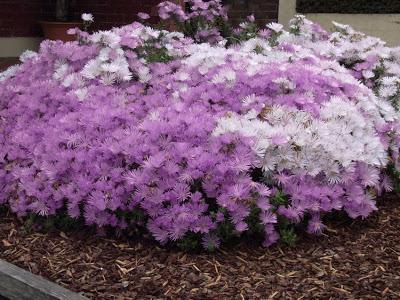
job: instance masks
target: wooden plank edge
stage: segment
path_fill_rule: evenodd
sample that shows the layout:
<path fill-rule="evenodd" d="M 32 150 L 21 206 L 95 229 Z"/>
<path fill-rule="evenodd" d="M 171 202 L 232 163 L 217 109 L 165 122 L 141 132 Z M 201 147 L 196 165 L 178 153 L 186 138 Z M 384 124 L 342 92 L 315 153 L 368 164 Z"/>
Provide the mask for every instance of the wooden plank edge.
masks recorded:
<path fill-rule="evenodd" d="M 39 276 L 33 274 L 5 261 L 0 259 L 0 295 L 11 300 L 33 300 L 37 299 L 44 300 L 88 300 L 88 298 L 68 290 Z"/>

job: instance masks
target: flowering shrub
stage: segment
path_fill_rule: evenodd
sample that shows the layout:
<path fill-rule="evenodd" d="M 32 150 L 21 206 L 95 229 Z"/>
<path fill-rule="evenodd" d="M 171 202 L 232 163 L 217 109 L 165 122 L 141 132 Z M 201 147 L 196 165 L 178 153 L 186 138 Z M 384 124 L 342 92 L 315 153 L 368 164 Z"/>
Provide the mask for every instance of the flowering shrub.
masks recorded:
<path fill-rule="evenodd" d="M 159 243 L 178 241 L 183 245 L 196 245 L 199 241 L 207 249 L 218 247 L 221 241 L 233 234 L 258 233 L 264 235 L 264 246 L 270 246 L 281 237 L 289 243 L 295 239 L 295 225 L 306 223 L 308 232 L 318 234 L 325 228 L 321 218 L 327 213 L 344 210 L 351 218 L 366 217 L 376 209 L 374 198 L 378 193 L 392 190 L 392 180 L 388 175 L 388 167 L 397 169 L 399 142 L 399 50 L 386 47 L 382 41 L 355 32 L 349 26 L 337 25 L 338 32 L 331 34 L 300 16 L 291 21 L 290 31 L 284 31 L 281 25 L 272 23 L 261 29 L 256 28 L 253 16 L 224 37 L 215 18 L 226 19 L 225 11 L 217 0 L 207 2 L 192 0 L 189 14 L 168 1 L 160 4 L 161 19 L 172 17 L 192 26 L 193 31 L 173 32 L 152 29 L 139 23 L 90 34 L 76 30 L 80 42 L 43 41 L 39 53 L 27 52 L 21 56 L 21 63 L 0 74 L 0 204 L 5 204 L 21 216 L 30 213 L 45 216 L 57 215 L 64 209 L 71 218 L 83 218 L 87 225 L 94 225 L 99 229 L 110 227 L 126 231 L 144 225 Z"/>

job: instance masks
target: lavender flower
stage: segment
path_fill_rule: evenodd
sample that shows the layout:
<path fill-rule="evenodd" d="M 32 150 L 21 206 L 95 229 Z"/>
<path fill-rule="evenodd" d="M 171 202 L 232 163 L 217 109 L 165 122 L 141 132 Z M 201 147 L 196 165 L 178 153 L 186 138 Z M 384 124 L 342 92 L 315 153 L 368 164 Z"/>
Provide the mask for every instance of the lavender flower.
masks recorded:
<path fill-rule="evenodd" d="M 237 235 L 250 229 L 249 219 L 257 210 L 256 221 L 264 226 L 266 247 L 280 239 L 275 227 L 281 219 L 294 225 L 310 217 L 307 232 L 320 234 L 324 228 L 319 216 L 343 209 L 351 218 L 366 217 L 376 210 L 374 194 L 392 190 L 395 182 L 387 176 L 389 167 L 399 172 L 399 150 L 400 50 L 387 47 L 379 40 L 359 33 L 348 26 L 336 24 L 336 32 L 330 34 L 302 16 L 295 16 L 286 32 L 280 24 L 273 23 L 258 31 L 251 16 L 242 27 L 232 29 L 233 37 L 227 37 L 220 26 L 227 17 L 221 1 L 187 0 L 192 10 L 186 11 L 173 2 L 162 2 L 159 6 L 160 18 L 195 25 L 193 31 L 171 32 L 156 29 L 137 23 L 91 34 L 75 29 L 72 33 L 79 37 L 80 42 L 44 41 L 38 53 L 24 53 L 21 63 L 0 74 L 0 203 L 21 215 L 32 213 L 50 216 L 65 207 L 72 218 L 84 218 L 86 223 L 102 230 L 107 226 L 122 229 L 145 225 L 154 238 L 162 244 L 182 239 L 190 233 L 201 236 L 203 247 L 213 249 L 220 245 L 219 229 L 229 223 Z M 145 216 L 138 220 L 124 216 L 139 211 Z M 149 15 L 139 14 L 140 19 L 146 20 Z M 86 23 L 93 19 L 85 15 Z"/>

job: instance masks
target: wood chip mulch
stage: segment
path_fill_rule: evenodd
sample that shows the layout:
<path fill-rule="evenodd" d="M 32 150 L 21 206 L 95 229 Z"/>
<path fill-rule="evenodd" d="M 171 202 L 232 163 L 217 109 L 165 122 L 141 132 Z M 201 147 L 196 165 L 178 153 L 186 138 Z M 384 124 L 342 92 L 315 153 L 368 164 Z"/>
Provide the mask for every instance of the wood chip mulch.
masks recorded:
<path fill-rule="evenodd" d="M 0 215 L 0 258 L 4 259 L 92 299 L 278 299 L 400 299 L 400 202 L 397 197 L 380 202 L 379 211 L 365 221 L 329 221 L 327 233 L 319 237 L 303 236 L 296 246 L 291 248 L 280 245 L 268 249 L 242 244 L 229 248 L 224 248 L 214 253 L 186 253 L 173 249 L 163 249 L 145 241 L 131 241 L 89 236 L 83 232 L 42 234 L 38 233 L 23 233 L 21 222 L 12 216 Z"/>

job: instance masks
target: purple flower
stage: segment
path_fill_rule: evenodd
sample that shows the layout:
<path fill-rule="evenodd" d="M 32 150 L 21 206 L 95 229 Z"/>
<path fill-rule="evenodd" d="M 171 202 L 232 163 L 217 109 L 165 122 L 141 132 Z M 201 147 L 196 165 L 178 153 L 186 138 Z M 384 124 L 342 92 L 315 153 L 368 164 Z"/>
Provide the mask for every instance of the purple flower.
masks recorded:
<path fill-rule="evenodd" d="M 270 29 L 256 30 L 253 15 L 240 28 L 231 28 L 234 36 L 225 38 L 221 25 L 228 18 L 220 0 L 188 0 L 189 10 L 167 0 L 158 6 L 161 19 L 170 20 L 180 32 L 161 31 L 136 23 L 91 34 L 75 29 L 69 33 L 77 35 L 79 42 L 43 41 L 38 53 L 26 52 L 21 57 L 21 63 L 0 74 L 0 204 L 8 206 L 20 216 L 30 213 L 51 216 L 66 208 L 70 217 L 79 218 L 103 231 L 106 226 L 121 230 L 135 225 L 146 226 L 151 235 L 161 243 L 180 240 L 190 233 L 202 235 L 204 248 L 216 248 L 220 242 L 216 227 L 230 221 L 238 232 L 246 232 L 253 221 L 264 225 L 266 247 L 280 239 L 275 226 L 282 219 L 294 226 L 309 215 L 308 232 L 318 234 L 325 228 L 318 216 L 342 209 L 352 218 L 367 217 L 377 208 L 373 196 L 386 190 L 390 191 L 395 182 L 388 178 L 388 166 L 399 172 L 400 124 L 398 113 L 400 50 L 387 47 L 380 41 L 358 33 L 348 26 L 337 24 L 338 32 L 329 33 L 299 15 L 291 21 L 288 32 L 279 24 L 269 24 Z M 126 216 L 141 211 L 145 218 L 137 222 Z M 137 16 L 145 21 L 150 16 L 140 12 Z"/>
<path fill-rule="evenodd" d="M 220 243 L 220 239 L 215 235 L 211 234 L 207 234 L 203 236 L 202 241 L 202 245 L 204 248 L 205 249 L 212 251 L 219 247 L 221 242 Z"/>
<path fill-rule="evenodd" d="M 247 16 L 247 20 L 252 23 L 256 21 L 255 20 L 254 14 Z"/>
<path fill-rule="evenodd" d="M 320 216 L 315 214 L 314 214 L 308 222 L 307 232 L 311 233 L 312 234 L 321 234 L 322 232 L 326 227 L 321 221 Z"/>
<path fill-rule="evenodd" d="M 266 211 L 261 213 L 260 218 L 262 222 L 264 225 L 269 224 L 273 224 L 277 223 L 277 216 L 270 212 Z"/>

